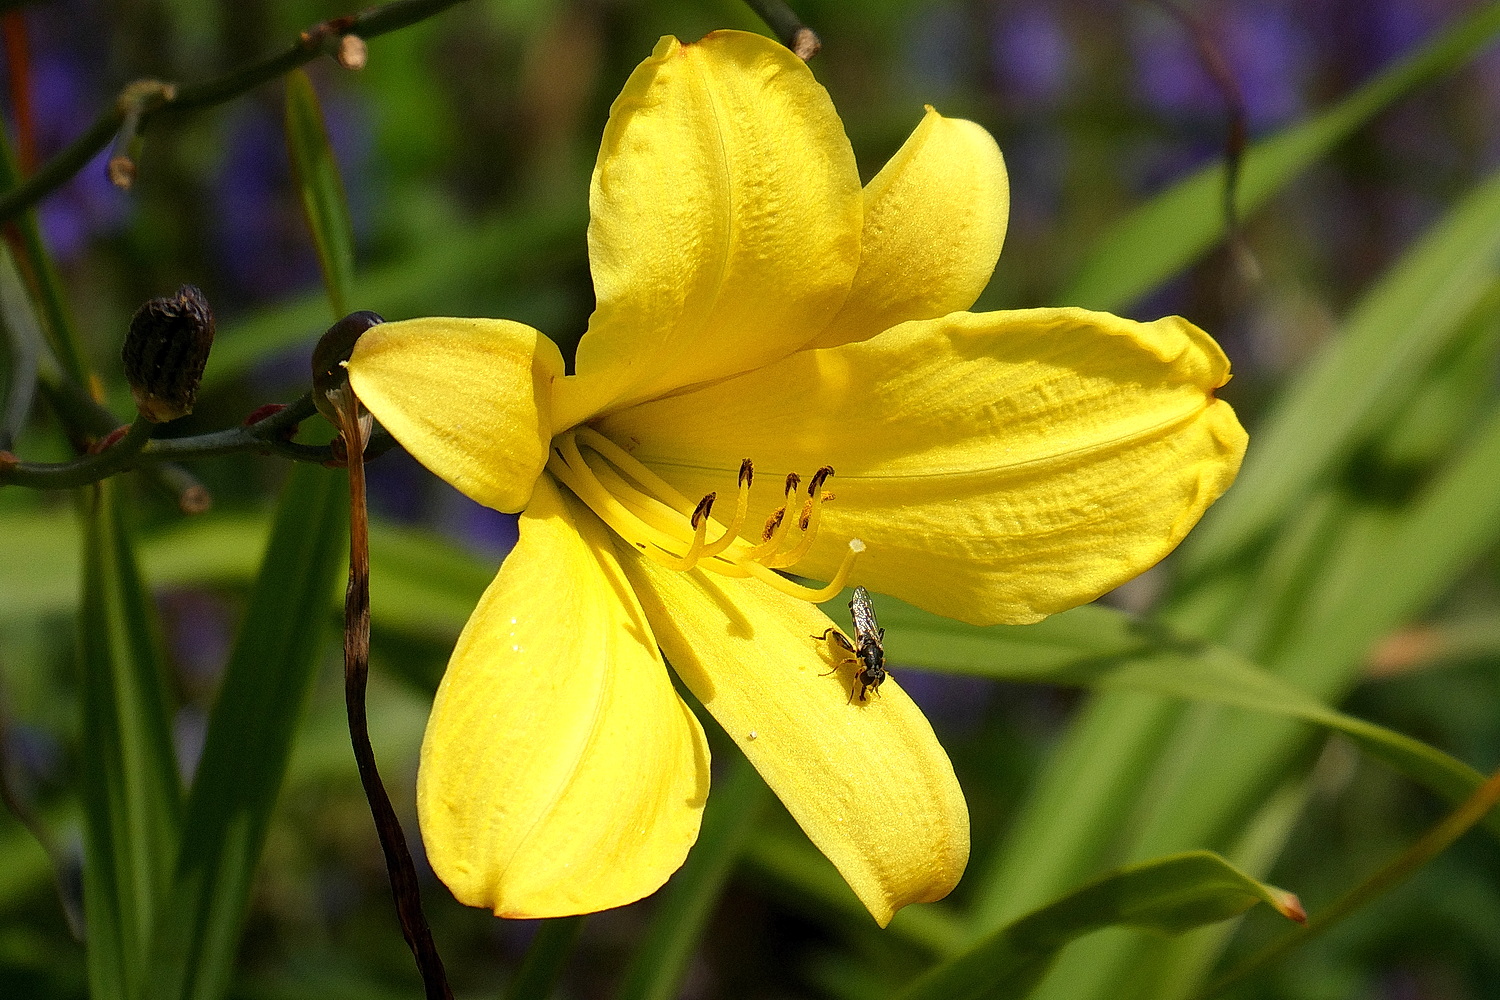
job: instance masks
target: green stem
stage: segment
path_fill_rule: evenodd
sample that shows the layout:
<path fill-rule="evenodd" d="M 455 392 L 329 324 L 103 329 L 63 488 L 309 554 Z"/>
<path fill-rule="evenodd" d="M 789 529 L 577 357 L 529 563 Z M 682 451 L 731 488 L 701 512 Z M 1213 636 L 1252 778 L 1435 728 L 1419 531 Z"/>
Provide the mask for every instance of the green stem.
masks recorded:
<path fill-rule="evenodd" d="M 73 488 L 97 482 L 121 472 L 164 463 L 250 451 L 270 452 L 292 460 L 328 464 L 338 458 L 330 447 L 299 444 L 285 439 L 296 425 L 316 412 L 310 395 L 252 425 L 185 437 L 150 440 L 150 432 L 156 426 L 139 418 L 124 439 L 109 449 L 68 462 L 0 464 L 0 485 L 20 485 L 41 489 Z M 371 458 L 392 447 L 395 441 L 382 431 L 374 437 L 367 453 Z"/>
<path fill-rule="evenodd" d="M 139 125 L 142 130 L 160 115 L 186 113 L 222 104 L 324 54 L 346 34 L 369 38 L 408 26 L 449 8 L 462 0 L 397 0 L 384 6 L 328 20 L 305 31 L 286 49 L 275 55 L 212 80 L 178 88 L 173 97 L 141 112 Z M 10 219 L 65 183 L 111 142 L 124 123 L 128 108 L 118 98 L 96 118 L 86 131 L 21 184 L 0 197 L 0 221 Z"/>

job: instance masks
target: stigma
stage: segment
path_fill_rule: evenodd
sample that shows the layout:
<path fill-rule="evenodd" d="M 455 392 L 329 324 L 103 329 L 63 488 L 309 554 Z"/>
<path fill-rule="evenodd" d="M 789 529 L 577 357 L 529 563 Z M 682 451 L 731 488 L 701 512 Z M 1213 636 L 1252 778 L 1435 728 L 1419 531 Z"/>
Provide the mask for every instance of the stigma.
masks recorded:
<path fill-rule="evenodd" d="M 593 427 L 578 426 L 555 438 L 547 469 L 620 536 L 644 556 L 669 569 L 684 571 L 700 569 L 740 578 L 753 577 L 790 596 L 816 603 L 831 599 L 845 587 L 856 558 L 866 548 L 861 540 L 852 538 L 834 578 L 823 588 L 804 587 L 777 571 L 793 567 L 810 553 L 819 532 L 822 508 L 836 497 L 823 488 L 835 471 L 827 465 L 815 471 L 804 486 L 796 472 L 786 476 L 782 505 L 771 511 L 762 523 L 749 508 L 754 472 L 750 458 L 743 461 L 737 476 L 735 506 L 727 522 L 712 517 L 719 493 L 710 493 L 694 502 Z"/>

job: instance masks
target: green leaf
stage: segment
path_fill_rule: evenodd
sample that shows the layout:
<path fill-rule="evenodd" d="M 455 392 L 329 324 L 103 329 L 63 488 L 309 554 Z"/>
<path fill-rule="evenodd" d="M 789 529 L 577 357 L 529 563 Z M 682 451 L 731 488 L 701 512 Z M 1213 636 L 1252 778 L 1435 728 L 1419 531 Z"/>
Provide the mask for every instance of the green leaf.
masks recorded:
<path fill-rule="evenodd" d="M 305 71 L 297 69 L 287 74 L 284 128 L 292 169 L 317 253 L 326 289 L 336 318 L 349 314 L 352 297 L 354 266 L 353 232 L 344 188 L 328 137 L 317 96 Z"/>
<path fill-rule="evenodd" d="M 1438 357 L 1456 343 L 1486 339 L 1497 304 L 1492 294 L 1500 267 L 1500 173 L 1469 193 L 1362 299 L 1335 339 L 1292 380 L 1264 427 L 1256 429 L 1240 478 L 1183 546 L 1181 568 L 1190 573 L 1227 556 L 1272 527 L 1322 479 L 1328 478 L 1355 450 L 1410 403 Z"/>
<path fill-rule="evenodd" d="M 902 1000 L 996 1000 L 1025 997 L 1044 975 L 1063 946 L 1085 934 L 1108 926 L 1125 926 L 1174 933 L 1228 919 L 1263 901 L 1292 919 L 1304 919 L 1300 905 L 1291 894 L 1255 880 L 1211 852 L 1191 852 L 1119 869 L 992 933 L 964 953 L 926 973 L 901 994 Z"/>
<path fill-rule="evenodd" d="M 316 466 L 298 465 L 290 475 L 250 603 L 208 724 L 205 745 L 188 802 L 182 848 L 168 901 L 157 923 L 152 966 L 153 998 L 215 1000 L 227 991 L 266 829 L 286 772 L 292 740 L 315 673 L 318 649 L 328 630 L 325 609 L 338 578 L 347 537 L 347 493 L 344 478 Z"/>
<path fill-rule="evenodd" d="M 1082 651 L 1043 670 L 1025 662 L 1018 668 L 1009 656 L 1016 644 L 1011 633 L 1027 631 L 1038 626 L 978 628 L 910 609 L 888 615 L 884 598 L 879 611 L 882 622 L 906 620 L 900 628 L 887 623 L 889 650 L 899 649 L 901 662 L 926 668 L 1013 681 L 1034 681 L 1148 692 L 1185 700 L 1225 705 L 1297 719 L 1343 733 L 1366 751 L 1454 803 L 1464 801 L 1485 779 L 1481 773 L 1421 741 L 1330 708 L 1300 688 L 1231 651 L 1178 635 L 1150 622 L 1133 622 L 1123 613 L 1095 606 L 1090 617 L 1100 622 L 1112 617 L 1114 625 L 1099 631 L 1119 635 L 1135 633 L 1134 651 L 1122 657 L 1096 657 Z M 1487 821 L 1490 829 L 1500 835 L 1500 814 Z"/>
<path fill-rule="evenodd" d="M 637 947 L 625 973 L 619 995 L 622 1000 L 669 1000 L 679 995 L 683 974 L 732 870 L 770 800 L 770 793 L 756 771 L 743 756 L 736 755 L 725 778 L 716 780 L 707 804 L 699 836 L 682 868 L 674 874 L 658 904 L 645 938 Z"/>
<path fill-rule="evenodd" d="M 181 792 L 170 736 L 170 716 L 154 609 L 142 583 L 119 499 L 120 483 L 111 479 L 88 491 L 79 626 L 79 643 L 83 696 L 84 901 L 88 938 L 88 971 L 91 993 L 97 997 L 135 997 L 141 995 L 151 930 L 164 905 L 181 824 Z"/>
<path fill-rule="evenodd" d="M 1190 176 L 1126 216 L 1100 240 L 1061 299 L 1068 304 L 1112 311 L 1120 311 L 1200 257 L 1224 237 L 1223 194 L 1223 165 L 1216 165 Z M 1500 3 L 1491 3 L 1458 22 L 1321 114 L 1250 146 L 1243 158 L 1238 195 L 1239 210 L 1248 216 L 1315 161 L 1325 155 L 1397 98 L 1467 63 L 1500 29 Z"/>
<path fill-rule="evenodd" d="M 372 620 L 378 628 L 437 643 L 452 643 L 495 574 L 495 564 L 473 556 L 430 532 L 377 522 L 371 528 Z M 6 536 L 12 558 L 0 561 L 0 628 L 4 623 L 69 611 L 77 601 L 79 533 L 74 519 L 56 511 L 6 514 Z M 139 558 L 147 574 L 159 586 L 240 585 L 252 579 L 267 542 L 267 526 L 262 519 L 242 515 L 213 513 L 177 522 L 141 541 Z M 330 590 L 330 607 L 341 606 L 342 595 Z"/>

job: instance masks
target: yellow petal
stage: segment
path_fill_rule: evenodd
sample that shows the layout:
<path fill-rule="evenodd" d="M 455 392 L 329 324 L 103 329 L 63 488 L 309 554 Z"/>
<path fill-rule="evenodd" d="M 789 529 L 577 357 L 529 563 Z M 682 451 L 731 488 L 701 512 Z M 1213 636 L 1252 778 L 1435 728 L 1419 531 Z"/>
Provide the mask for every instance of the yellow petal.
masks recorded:
<path fill-rule="evenodd" d="M 783 475 L 829 464 L 836 469 L 816 546 L 794 572 L 828 580 L 852 536 L 869 546 L 855 570 L 855 581 L 944 615 L 980 624 L 1029 622 L 1097 597 L 1152 565 L 1173 549 L 1237 473 L 1247 439 L 1229 406 L 1212 395 L 1228 378 L 1228 362 L 1212 338 L 1179 317 L 1143 324 L 1075 308 L 972 314 L 904 324 L 867 341 L 795 355 L 774 365 L 698 391 L 632 408 L 601 421 L 600 427 L 690 497 L 732 488 L 741 458 L 757 462 L 752 510 L 769 512 L 780 500 Z"/>
<path fill-rule="evenodd" d="M 924 716 L 891 678 L 864 702 L 849 702 L 852 678 L 849 666 L 829 674 L 834 657 L 817 637 L 833 624 L 816 606 L 791 598 L 753 579 L 734 579 L 698 571 L 679 574 L 628 552 L 621 557 L 666 655 L 681 679 L 733 738 L 814 843 L 832 861 L 881 927 L 905 904 L 941 899 L 962 876 L 969 850 L 968 812 L 950 763 Z"/>
<path fill-rule="evenodd" d="M 1007 174 L 999 149 L 990 134 L 973 122 L 943 117 L 929 106 L 926 115 L 907 141 L 865 188 L 861 261 L 851 291 L 841 311 L 811 346 L 828 347 L 869 337 L 907 320 L 934 318 L 971 307 L 990 280 L 1001 250 L 1008 222 L 1009 196 Z"/>
<path fill-rule="evenodd" d="M 679 867 L 697 836 L 708 785 L 708 750 L 700 725 L 673 689 L 643 614 L 621 572 L 602 523 L 544 476 L 520 522 L 520 539 L 465 627 L 435 700 L 422 750 L 418 782 L 418 814 L 430 863 L 459 900 L 506 917 L 549 917 L 595 911 L 630 903 L 654 891 Z"/>
<path fill-rule="evenodd" d="M 546 459 L 552 430 L 549 414 L 552 381 L 564 372 L 559 350 L 545 336 L 518 322 L 484 319 L 425 318 L 377 325 L 360 337 L 348 365 L 351 384 L 357 396 L 391 434 L 420 462 L 474 500 L 503 511 L 517 512 L 525 506 Z"/>
<path fill-rule="evenodd" d="M 822 329 L 844 301 L 858 261 L 862 203 L 855 160 L 829 97 L 802 62 L 777 43 L 758 35 L 723 30 L 687 46 L 668 36 L 632 75 L 612 108 L 591 186 L 589 249 L 597 306 L 578 351 L 577 372 L 557 386 L 558 429 L 612 407 L 759 366 L 801 347 Z"/>

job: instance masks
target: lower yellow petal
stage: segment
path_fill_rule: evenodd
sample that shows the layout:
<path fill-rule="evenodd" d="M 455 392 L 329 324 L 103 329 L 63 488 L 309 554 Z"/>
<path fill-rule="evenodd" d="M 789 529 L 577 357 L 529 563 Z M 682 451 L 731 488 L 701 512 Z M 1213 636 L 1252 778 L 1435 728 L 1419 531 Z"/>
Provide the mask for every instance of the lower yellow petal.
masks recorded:
<path fill-rule="evenodd" d="M 758 581 L 666 569 L 629 552 L 621 558 L 664 652 L 681 679 L 733 738 L 814 843 L 832 861 L 881 927 L 905 904 L 941 899 L 954 887 L 966 867 L 969 848 L 968 812 L 950 762 L 923 715 L 892 678 L 865 702 L 849 701 L 853 676 L 848 665 L 830 673 L 833 656 L 817 637 L 833 624 L 816 606 L 791 598 Z"/>
<path fill-rule="evenodd" d="M 1076 308 L 949 316 L 904 324 L 866 341 L 793 355 L 781 362 L 704 389 L 631 408 L 600 421 L 599 427 L 689 497 L 732 487 L 742 458 L 757 462 L 751 510 L 771 510 L 780 502 L 785 473 L 835 467 L 816 545 L 794 572 L 829 580 L 851 537 L 866 542 L 854 581 L 944 615 L 980 624 L 1029 622 L 1092 599 L 1136 575 L 1169 553 L 1236 476 L 1247 439 L 1229 406 L 1212 395 L 1228 378 L 1228 361 L 1211 338 L 1179 317 L 1143 324 Z"/>
<path fill-rule="evenodd" d="M 696 838 L 708 787 L 708 750 L 701 727 L 671 685 L 645 617 L 621 571 L 602 523 L 544 477 L 521 520 L 519 541 L 468 622 L 438 692 L 424 741 L 418 778 L 418 809 L 424 844 L 435 871 L 460 901 L 509 917 L 551 917 L 595 911 L 632 902 L 654 891 L 679 867 Z"/>
<path fill-rule="evenodd" d="M 999 256 L 1007 228 L 1009 201 L 1007 172 L 999 149 L 990 134 L 974 122 L 943 117 L 930 107 L 914 133 L 864 189 L 864 219 L 860 263 L 850 293 L 839 314 L 810 346 L 827 347 L 867 338 L 901 322 L 938 317 L 971 307 L 989 282 Z"/>
<path fill-rule="evenodd" d="M 396 440 L 429 469 L 478 502 L 504 511 L 517 512 L 525 506 L 546 459 L 551 435 L 550 406 L 552 381 L 564 373 L 563 361 L 555 345 L 536 330 L 512 321 L 484 319 L 425 318 L 380 324 L 361 336 L 348 363 L 351 385 L 359 398 Z"/>

